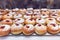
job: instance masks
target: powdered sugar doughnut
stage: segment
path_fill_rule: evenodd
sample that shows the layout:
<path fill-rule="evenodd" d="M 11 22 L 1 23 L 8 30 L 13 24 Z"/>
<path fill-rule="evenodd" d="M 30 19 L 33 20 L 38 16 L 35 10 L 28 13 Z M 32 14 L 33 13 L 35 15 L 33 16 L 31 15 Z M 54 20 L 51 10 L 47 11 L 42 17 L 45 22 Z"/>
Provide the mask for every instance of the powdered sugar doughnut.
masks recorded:
<path fill-rule="evenodd" d="M 29 19 L 26 19 L 24 23 L 27 24 L 33 24 L 34 26 L 35 22 L 35 19 L 31 18 L 27 18 Z"/>
<path fill-rule="evenodd" d="M 46 20 L 42 18 L 37 18 L 36 21 L 36 23 L 43 24 L 47 23 L 46 22 Z"/>
<path fill-rule="evenodd" d="M 8 25 L 0 25 L 0 36 L 5 36 L 9 34 L 10 30 L 10 26 Z"/>
<path fill-rule="evenodd" d="M 31 35 L 34 31 L 34 26 L 31 24 L 26 24 L 23 28 L 23 33 L 26 35 Z"/>
<path fill-rule="evenodd" d="M 38 35 L 42 35 L 46 33 L 47 31 L 47 27 L 41 24 L 36 24 L 35 27 L 35 31 Z"/>
<path fill-rule="evenodd" d="M 24 17 L 26 19 L 31 18 L 31 15 L 29 14 L 25 14 Z"/>
<path fill-rule="evenodd" d="M 52 34 L 57 34 L 59 31 L 59 26 L 56 24 L 52 23 L 47 25 L 48 27 L 48 32 Z"/>
<path fill-rule="evenodd" d="M 10 19 L 6 19 L 2 21 L 2 24 L 6 24 L 11 25 L 12 24 L 12 20 Z"/>
<path fill-rule="evenodd" d="M 20 34 L 22 31 L 23 25 L 22 24 L 18 24 L 16 23 L 12 25 L 11 28 L 11 33 L 14 34 Z"/>

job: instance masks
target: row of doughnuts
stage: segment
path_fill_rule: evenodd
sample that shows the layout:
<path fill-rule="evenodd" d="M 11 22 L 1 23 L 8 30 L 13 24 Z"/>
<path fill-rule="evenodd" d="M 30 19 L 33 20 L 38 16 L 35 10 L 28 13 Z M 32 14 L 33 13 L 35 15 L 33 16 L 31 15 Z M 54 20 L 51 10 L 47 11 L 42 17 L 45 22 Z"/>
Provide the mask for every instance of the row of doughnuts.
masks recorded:
<path fill-rule="evenodd" d="M 6 10 L 0 9 L 0 36 L 4 36 L 9 34 L 10 33 L 15 34 L 19 34 L 23 32 L 23 34 L 28 35 L 30 35 L 35 32 L 35 33 L 39 35 L 43 35 L 48 32 L 48 33 L 55 34 L 59 33 L 60 31 L 60 10 L 56 10 L 46 9 L 32 9 L 34 8 L 21 9 L 15 8 L 17 9 L 4 9 Z"/>
<path fill-rule="evenodd" d="M 34 19 L 39 18 L 41 18 L 39 17 L 44 18 L 51 17 L 56 18 L 60 16 L 60 10 L 53 10 L 49 9 L 51 10 L 47 9 L 34 9 L 30 8 L 26 9 L 19 9 L 15 8 L 17 9 L 10 9 L 12 10 L 7 9 L 3 10 L 1 8 L 0 13 L 0 19 L 8 19 L 6 18 L 10 19 L 23 18 L 25 19 L 30 18 L 36 18 Z"/>
<path fill-rule="evenodd" d="M 31 24 L 21 25 L 23 24 L 12 24 L 12 26 L 4 24 L 1 24 L 0 27 L 0 36 L 5 36 L 9 34 L 10 33 L 14 34 L 15 35 L 22 33 L 25 35 L 30 35 L 34 33 L 34 32 L 39 35 L 43 35 L 47 33 L 47 32 L 54 35 L 55 34 L 59 33 L 60 31 L 60 25 L 55 24 L 51 23 L 52 24 L 49 24 L 46 26 L 42 24 L 36 24 L 35 26 Z"/>
<path fill-rule="evenodd" d="M 55 23 L 59 25 L 60 25 L 60 17 L 55 18 L 57 19 L 53 18 L 44 18 L 46 19 L 40 18 L 35 18 L 37 19 L 32 18 L 28 18 L 26 19 L 22 18 L 18 18 L 11 20 L 13 19 L 8 19 L 0 20 L 0 24 L 6 24 L 11 25 L 15 23 L 24 24 L 24 25 L 29 24 L 33 24 L 33 25 L 37 24 L 41 24 L 46 25 L 51 23 Z"/>

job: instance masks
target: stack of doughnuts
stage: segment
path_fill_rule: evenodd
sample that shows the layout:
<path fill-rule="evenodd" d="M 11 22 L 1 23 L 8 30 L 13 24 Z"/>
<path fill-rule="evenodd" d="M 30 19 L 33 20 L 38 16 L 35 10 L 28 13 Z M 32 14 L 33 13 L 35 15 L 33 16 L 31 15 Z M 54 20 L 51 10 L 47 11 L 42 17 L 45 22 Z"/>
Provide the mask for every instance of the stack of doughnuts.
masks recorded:
<path fill-rule="evenodd" d="M 54 35 L 59 33 L 60 31 L 60 10 L 46 9 L 32 9 L 34 8 L 20 9 L 17 8 L 13 9 L 1 9 L 0 12 L 0 36 L 5 36 L 11 34 L 9 33 L 16 35 L 23 33 L 25 35 L 33 35 L 31 34 L 35 33 L 39 35 L 45 35 L 47 33 Z"/>

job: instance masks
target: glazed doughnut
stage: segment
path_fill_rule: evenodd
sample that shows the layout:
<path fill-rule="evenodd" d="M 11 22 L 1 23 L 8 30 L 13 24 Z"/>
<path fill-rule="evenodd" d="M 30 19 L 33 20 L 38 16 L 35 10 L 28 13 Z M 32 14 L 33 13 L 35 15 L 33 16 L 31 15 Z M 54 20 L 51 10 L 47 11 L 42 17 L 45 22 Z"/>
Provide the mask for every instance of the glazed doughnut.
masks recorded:
<path fill-rule="evenodd" d="M 46 23 L 48 24 L 52 23 L 56 23 L 56 20 L 53 18 L 46 18 Z"/>
<path fill-rule="evenodd" d="M 31 18 L 29 18 L 25 20 L 24 23 L 27 24 L 33 24 L 34 26 L 35 22 L 35 19 Z"/>
<path fill-rule="evenodd" d="M 48 27 L 47 28 L 48 32 L 52 34 L 56 34 L 59 33 L 59 26 L 57 24 L 53 23 L 49 24 L 47 24 Z"/>
<path fill-rule="evenodd" d="M 10 26 L 8 25 L 0 25 L 0 36 L 5 36 L 9 34 L 10 32 Z"/>
<path fill-rule="evenodd" d="M 46 33 L 47 31 L 47 27 L 41 24 L 36 24 L 35 27 L 35 31 L 38 35 L 42 35 Z"/>
<path fill-rule="evenodd" d="M 43 24 L 47 23 L 46 22 L 46 20 L 42 18 L 37 18 L 36 21 L 36 23 Z"/>
<path fill-rule="evenodd" d="M 14 20 L 13 19 L 13 23 L 17 23 L 22 24 L 24 23 L 24 19 L 22 18 L 18 18 Z"/>
<path fill-rule="evenodd" d="M 20 34 L 22 31 L 23 25 L 21 24 L 14 23 L 16 24 L 12 24 L 11 29 L 11 33 L 17 35 L 15 34 Z"/>
<path fill-rule="evenodd" d="M 2 21 L 2 24 L 5 24 L 12 25 L 12 20 L 10 19 L 6 19 Z"/>
<path fill-rule="evenodd" d="M 24 20 L 25 19 L 31 18 L 31 15 L 29 14 L 25 14 L 24 16 Z"/>
<path fill-rule="evenodd" d="M 26 35 L 32 35 L 30 34 L 34 33 L 34 26 L 31 24 L 26 24 L 23 28 L 23 33 Z"/>

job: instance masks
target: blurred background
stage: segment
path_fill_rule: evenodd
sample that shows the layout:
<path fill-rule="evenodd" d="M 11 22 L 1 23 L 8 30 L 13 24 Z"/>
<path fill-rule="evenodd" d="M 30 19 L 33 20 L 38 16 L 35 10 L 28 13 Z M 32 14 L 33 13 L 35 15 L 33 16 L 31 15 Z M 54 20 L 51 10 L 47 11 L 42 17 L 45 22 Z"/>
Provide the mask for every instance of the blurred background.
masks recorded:
<path fill-rule="evenodd" d="M 60 0 L 0 0 L 0 8 L 4 9 L 7 8 L 11 9 L 16 8 L 31 8 L 29 7 L 36 8 L 48 8 L 59 9 L 60 7 Z"/>

